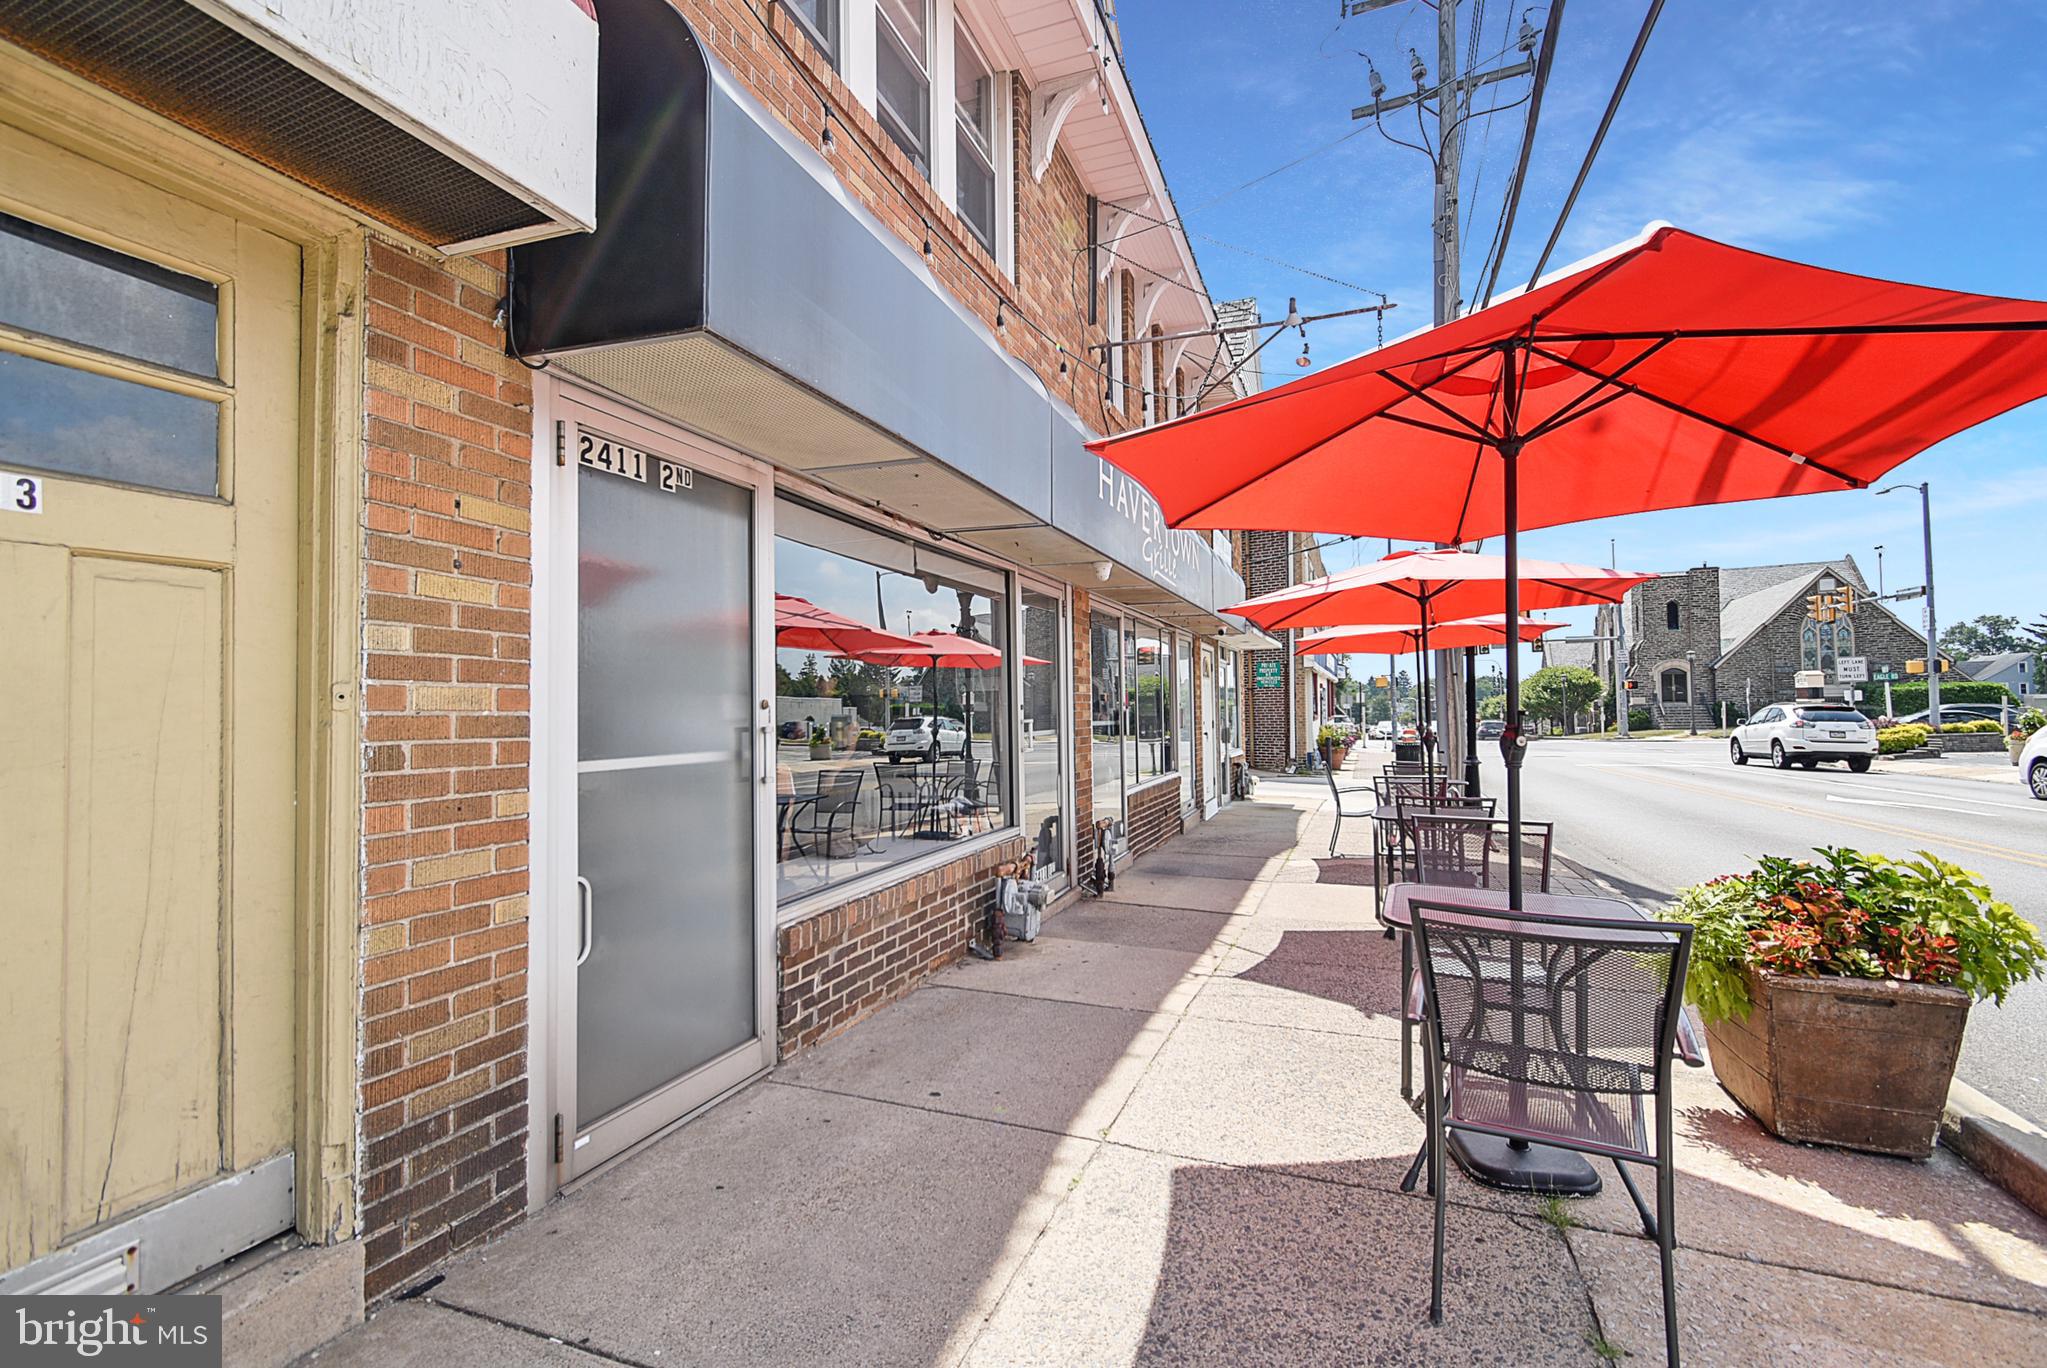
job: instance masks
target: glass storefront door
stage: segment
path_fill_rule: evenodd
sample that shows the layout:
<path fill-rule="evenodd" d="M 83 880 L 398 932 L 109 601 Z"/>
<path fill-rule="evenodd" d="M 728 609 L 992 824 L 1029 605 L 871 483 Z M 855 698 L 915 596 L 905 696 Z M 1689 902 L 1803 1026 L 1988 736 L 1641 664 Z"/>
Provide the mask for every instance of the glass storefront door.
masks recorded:
<path fill-rule="evenodd" d="M 1064 883 L 1066 875 L 1063 755 L 1067 747 L 1066 717 L 1069 703 L 1061 601 L 1055 596 L 1027 588 L 1022 590 L 1021 725 L 1017 743 L 1021 757 L 1023 834 L 1032 845 L 1033 877 L 1057 885 Z"/>
<path fill-rule="evenodd" d="M 745 473 L 610 413 L 572 409 L 566 440 L 577 460 L 561 472 L 575 530 L 574 804 L 563 804 L 574 829 L 556 896 L 574 929 L 563 1019 L 571 1028 L 566 1098 L 573 1136 L 565 1177 L 578 1175 L 767 1067 L 771 1061 L 760 849 L 764 731 L 757 695 L 764 650 L 759 557 L 769 506 Z"/>

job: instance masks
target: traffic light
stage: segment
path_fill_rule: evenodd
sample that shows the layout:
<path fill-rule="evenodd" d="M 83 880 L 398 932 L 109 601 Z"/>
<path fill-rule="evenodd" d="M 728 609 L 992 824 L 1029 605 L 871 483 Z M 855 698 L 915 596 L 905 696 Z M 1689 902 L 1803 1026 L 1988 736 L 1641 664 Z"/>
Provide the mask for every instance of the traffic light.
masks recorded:
<path fill-rule="evenodd" d="M 1925 675 L 1927 671 L 1927 664 L 1925 658 L 1911 658 L 1905 662 L 1906 673 L 1910 675 Z M 1940 657 L 1937 661 L 1937 673 L 1946 673 L 1951 671 L 1953 667 L 1952 658 Z"/>
<path fill-rule="evenodd" d="M 1624 689 L 1627 691 L 1635 691 L 1638 687 L 1638 681 L 1631 679 L 1624 681 Z"/>

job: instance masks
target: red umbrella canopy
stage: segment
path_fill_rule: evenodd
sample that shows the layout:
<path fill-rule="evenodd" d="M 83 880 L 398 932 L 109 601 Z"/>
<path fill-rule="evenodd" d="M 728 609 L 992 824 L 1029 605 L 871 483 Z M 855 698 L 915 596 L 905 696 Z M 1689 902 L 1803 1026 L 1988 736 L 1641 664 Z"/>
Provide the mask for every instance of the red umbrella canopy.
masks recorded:
<path fill-rule="evenodd" d="M 1507 590 L 1505 560 L 1499 556 L 1444 550 L 1400 551 L 1366 565 L 1245 601 L 1225 610 L 1264 630 L 1346 626 L 1358 622 L 1428 624 L 1431 650 L 1443 644 L 1436 639 L 1437 624 L 1504 613 Z M 1625 592 L 1654 575 L 1565 563 L 1524 559 L 1519 562 L 1521 608 L 1544 609 L 1618 603 Z"/>
<path fill-rule="evenodd" d="M 1339 627 L 1302 635 L 1296 646 L 1296 655 L 1329 654 L 1395 655 L 1412 653 L 1420 650 L 1420 632 L 1417 626 L 1376 625 Z M 1431 649 L 1456 649 L 1504 644 L 1508 638 L 1505 615 L 1494 615 L 1431 626 L 1430 643 Z M 1523 642 L 1533 642 L 1564 624 L 1524 620 L 1519 624 L 1518 639 Z"/>
<path fill-rule="evenodd" d="M 1517 455 L 1518 528 L 1536 528 L 1627 513 L 1863 487 L 1932 444 L 2047 392 L 2047 304 L 1907 285 L 1798 264 L 1660 225 L 1606 256 L 1570 267 L 1534 289 L 1276 389 L 1090 446 L 1151 490 L 1173 528 L 1307 529 L 1457 544 L 1500 534 L 1508 524 L 1504 453 Z"/>
<path fill-rule="evenodd" d="M 918 632 L 902 640 L 901 646 L 885 646 L 857 653 L 858 659 L 872 663 L 911 667 L 982 669 L 997 669 L 1003 661 L 1003 653 L 995 646 L 956 634 L 932 630 Z M 1042 665 L 1050 662 L 1026 656 L 1023 662 L 1028 665 Z"/>
<path fill-rule="evenodd" d="M 910 638 L 872 627 L 855 619 L 824 609 L 803 598 L 779 593 L 775 595 L 776 648 L 807 650 L 849 657 L 877 649 L 915 649 L 916 643 Z"/>

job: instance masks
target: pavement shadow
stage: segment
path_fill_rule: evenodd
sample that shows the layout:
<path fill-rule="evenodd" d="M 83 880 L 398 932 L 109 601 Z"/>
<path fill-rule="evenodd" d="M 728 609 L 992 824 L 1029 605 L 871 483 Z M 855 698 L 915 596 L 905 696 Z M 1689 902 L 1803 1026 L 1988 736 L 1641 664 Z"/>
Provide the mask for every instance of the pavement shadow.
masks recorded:
<path fill-rule="evenodd" d="M 1375 863 L 1371 857 L 1353 857 L 1319 858 L 1313 859 L 1317 870 L 1316 884 L 1373 887 Z"/>
<path fill-rule="evenodd" d="M 1446 1253 L 1446 1324 L 1429 1324 L 1430 1220 L 1428 1207 L 1397 1198 L 1404 1161 L 1382 1158 L 1342 1164 L 1273 1168 L 1188 1165 L 1173 1170 L 1163 1253 L 1142 1335 L 1131 1361 L 1142 1365 L 1548 1363 L 1583 1360 L 1590 1323 L 1586 1290 L 1561 1239 L 1534 1221 L 1467 1207 L 1451 1211 Z"/>
<path fill-rule="evenodd" d="M 1289 990 L 1350 1006 L 1365 1016 L 1397 1021 L 1400 1003 L 1398 948 L 1377 930 L 1290 930 L 1283 932 L 1275 949 L 1257 964 L 1233 977 L 1241 980 Z"/>

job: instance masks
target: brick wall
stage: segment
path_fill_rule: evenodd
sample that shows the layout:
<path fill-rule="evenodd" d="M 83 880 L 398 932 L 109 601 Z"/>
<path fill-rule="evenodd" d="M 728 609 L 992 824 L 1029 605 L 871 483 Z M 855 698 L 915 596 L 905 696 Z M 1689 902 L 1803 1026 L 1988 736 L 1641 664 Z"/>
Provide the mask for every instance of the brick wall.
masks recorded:
<path fill-rule="evenodd" d="M 1025 857 L 1028 843 L 1018 837 L 783 928 L 778 935 L 778 1056 L 783 1059 L 832 1037 L 907 992 L 938 969 L 963 957 L 992 901 L 997 866 Z"/>
<path fill-rule="evenodd" d="M 1126 824 L 1129 852 L 1134 859 L 1183 832 L 1179 781 L 1176 774 L 1129 791 L 1127 795 L 1128 813 Z"/>
<path fill-rule="evenodd" d="M 360 1205 L 366 1260 L 365 1296 L 373 1300 L 403 1287 L 436 1261 L 515 1220 L 525 1209 L 527 820 L 530 606 L 531 394 L 525 370 L 506 358 L 494 316 L 502 288 L 501 259 L 426 258 L 372 239 L 368 247 L 365 421 L 364 718 Z"/>

